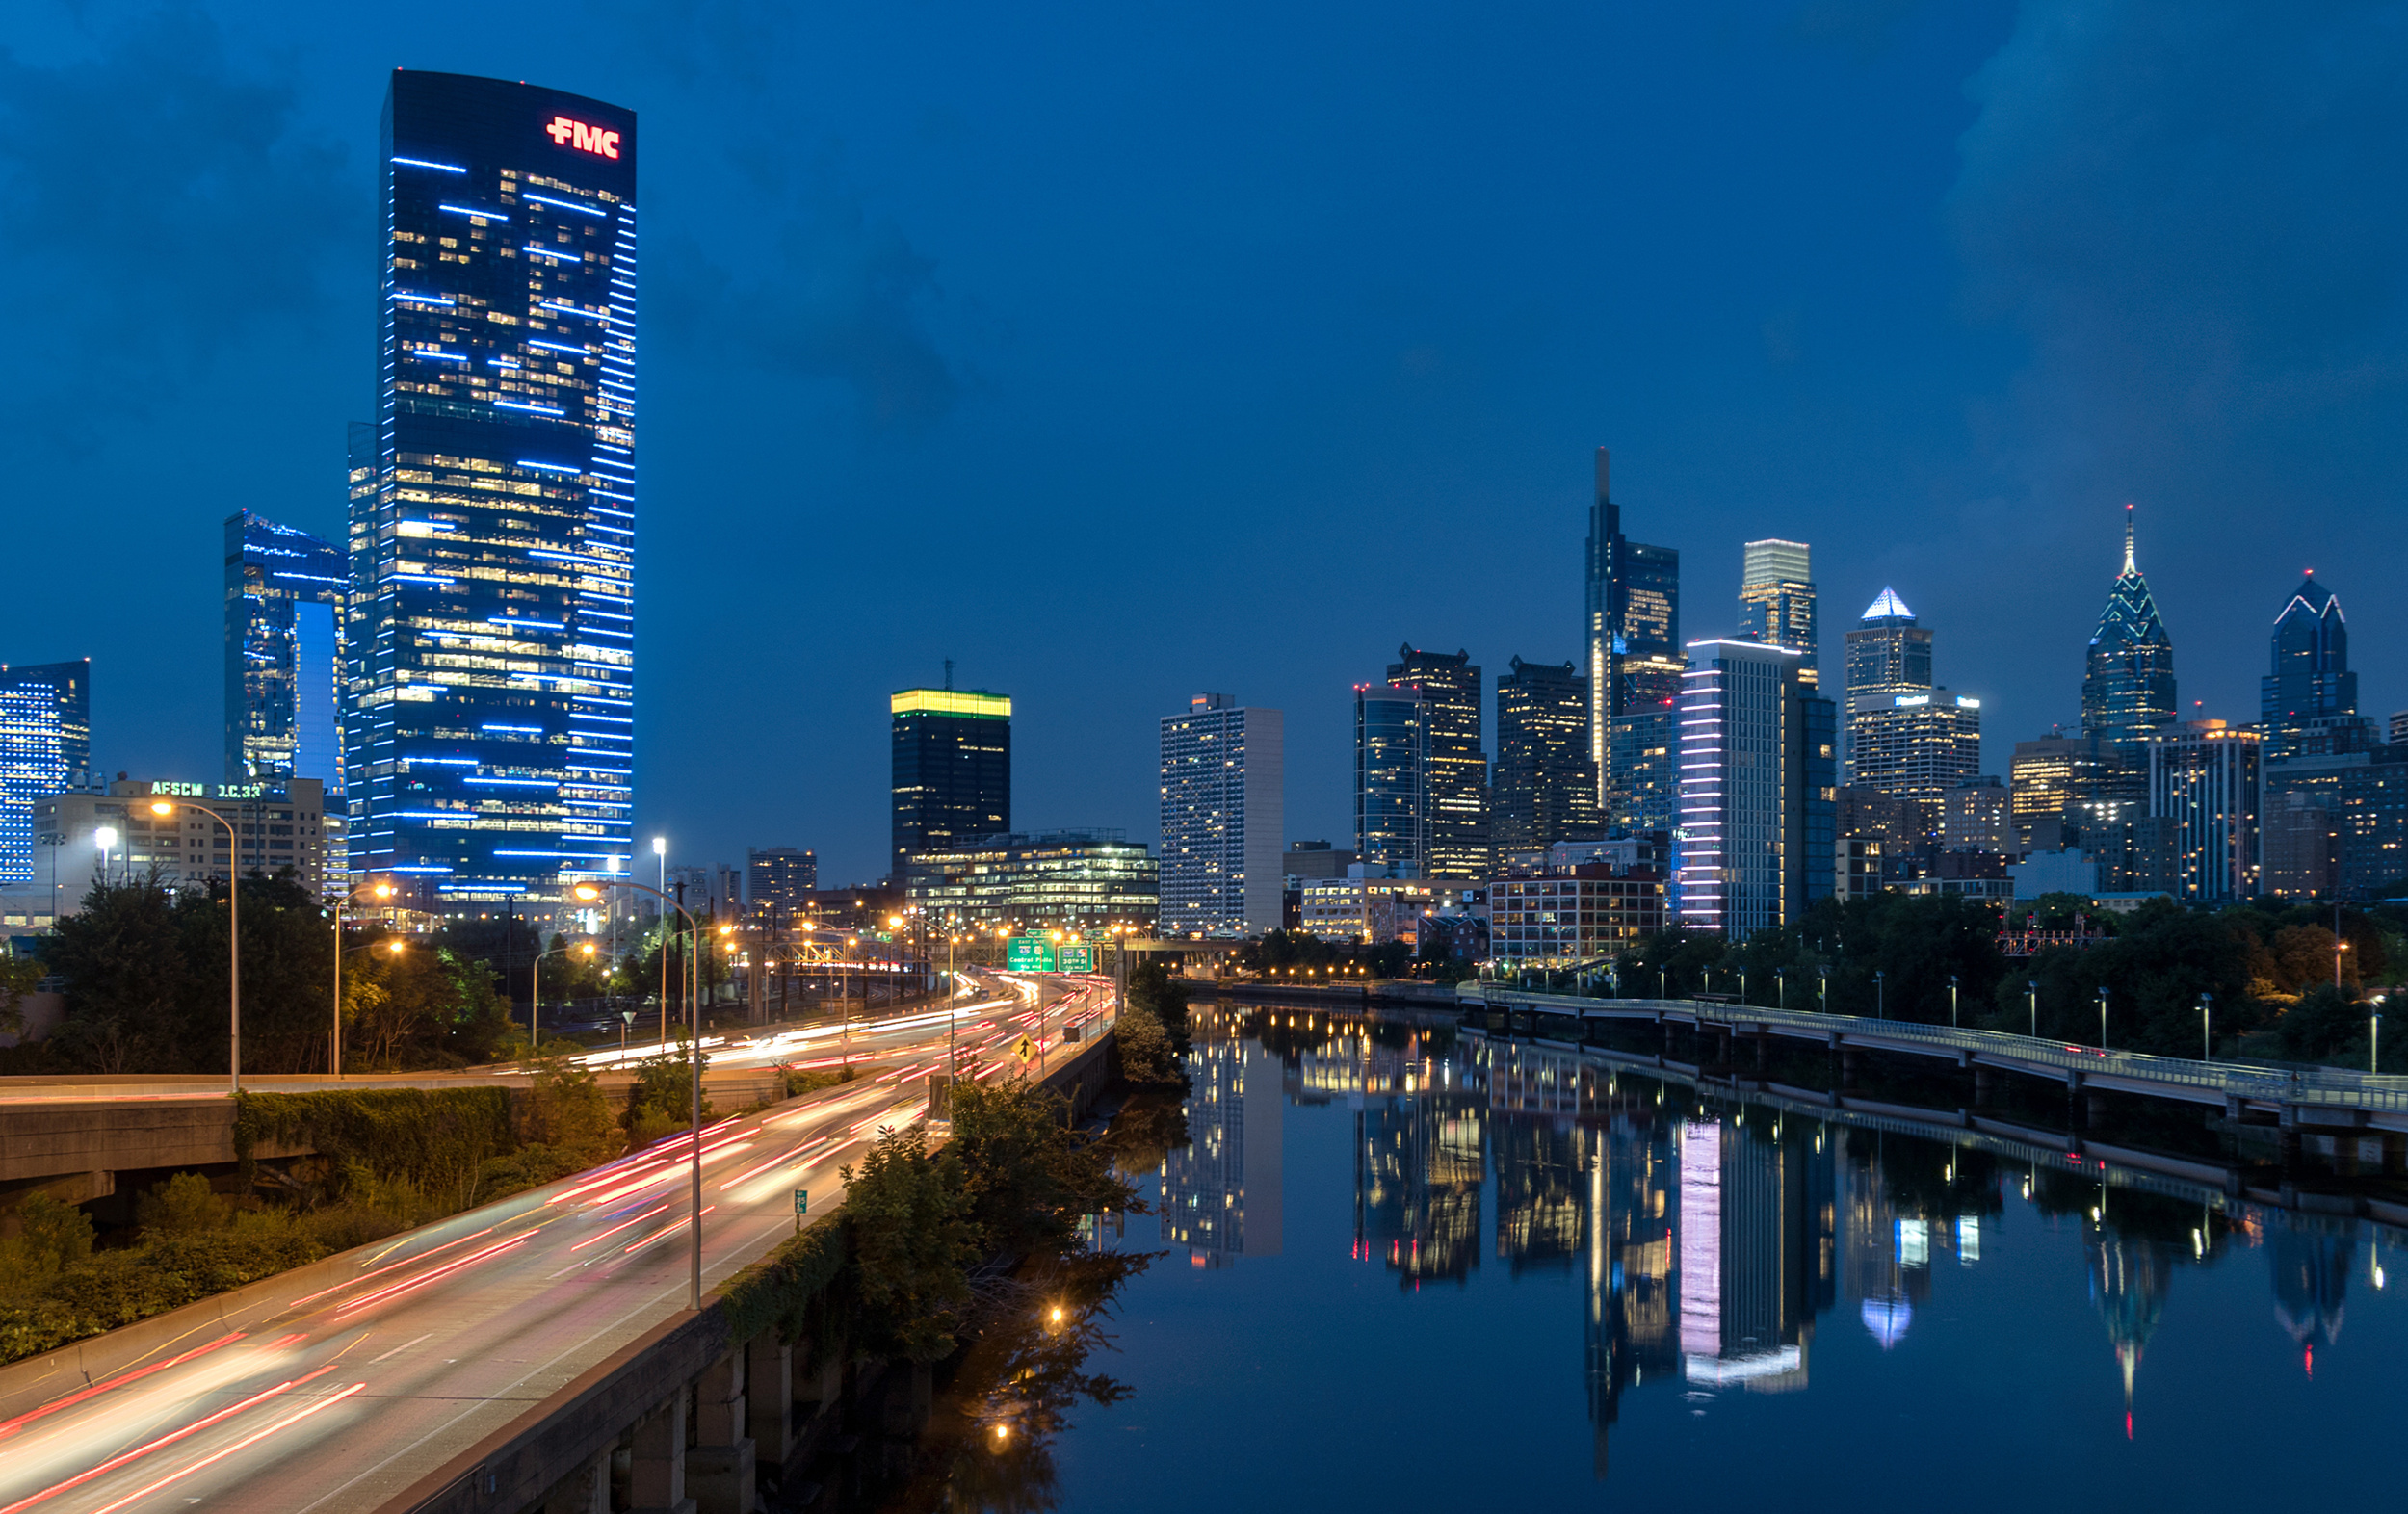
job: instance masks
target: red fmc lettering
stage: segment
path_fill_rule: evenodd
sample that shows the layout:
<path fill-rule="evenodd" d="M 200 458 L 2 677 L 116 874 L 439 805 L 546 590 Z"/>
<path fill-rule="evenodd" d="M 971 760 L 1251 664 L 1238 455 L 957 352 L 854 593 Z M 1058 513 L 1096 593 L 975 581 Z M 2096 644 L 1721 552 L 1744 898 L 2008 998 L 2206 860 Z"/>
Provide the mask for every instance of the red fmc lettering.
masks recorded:
<path fill-rule="evenodd" d="M 620 133 L 576 121 L 568 117 L 556 116 L 544 129 L 556 144 L 615 160 L 619 157 Z"/>

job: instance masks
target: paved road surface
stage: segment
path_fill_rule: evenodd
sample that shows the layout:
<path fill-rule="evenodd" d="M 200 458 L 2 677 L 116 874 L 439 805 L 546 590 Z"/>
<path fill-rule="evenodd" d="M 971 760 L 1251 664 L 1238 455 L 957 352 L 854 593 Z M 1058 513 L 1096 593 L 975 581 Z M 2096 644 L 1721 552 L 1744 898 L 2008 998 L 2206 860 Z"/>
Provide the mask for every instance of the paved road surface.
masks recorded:
<path fill-rule="evenodd" d="M 689 1149 L 676 1137 L 590 1172 L 391 1240 L 348 1282 L 301 1298 L 249 1335 L 189 1340 L 132 1371 L 0 1423 L 0 1514 L 97 1514 L 193 1507 L 299 1514 L 369 1508 L 545 1398 L 687 1303 Z M 853 1055 L 877 1057 L 876 1075 L 756 1116 L 721 1121 L 705 1132 L 705 1291 L 793 1232 L 793 1189 L 808 1188 L 814 1213 L 840 1201 L 837 1167 L 856 1159 L 878 1128 L 917 1118 L 926 1100 L 919 1077 L 943 1065 L 946 1017 L 936 1013 L 854 1031 Z M 956 1031 L 960 1054 L 986 1076 L 1012 1064 L 1011 1048 L 1039 1025 L 1024 995 L 965 1004 Z M 1047 1004 L 1043 1030 L 1057 1057 L 1062 1022 L 1094 1012 L 1110 992 L 1095 981 Z"/>

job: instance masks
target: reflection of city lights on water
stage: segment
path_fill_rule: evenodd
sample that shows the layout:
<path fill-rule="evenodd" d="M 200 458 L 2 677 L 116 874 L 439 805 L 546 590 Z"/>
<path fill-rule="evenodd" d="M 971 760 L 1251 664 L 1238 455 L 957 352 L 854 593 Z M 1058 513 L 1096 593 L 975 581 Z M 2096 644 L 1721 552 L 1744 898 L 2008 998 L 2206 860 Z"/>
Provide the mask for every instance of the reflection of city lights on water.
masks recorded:
<path fill-rule="evenodd" d="M 1869 1297 L 1863 1301 L 1860 1312 L 1861 1320 L 1885 1350 L 1893 1348 L 1905 1334 L 1913 1318 L 1913 1306 L 1904 1298 L 1877 1299 Z"/>

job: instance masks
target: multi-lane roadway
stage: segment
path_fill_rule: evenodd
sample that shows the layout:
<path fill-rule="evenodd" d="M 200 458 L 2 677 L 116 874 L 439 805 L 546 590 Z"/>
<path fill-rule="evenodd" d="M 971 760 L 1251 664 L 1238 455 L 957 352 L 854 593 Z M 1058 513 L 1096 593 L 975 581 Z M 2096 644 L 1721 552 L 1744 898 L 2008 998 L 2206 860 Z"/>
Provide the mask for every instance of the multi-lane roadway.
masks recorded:
<path fill-rule="evenodd" d="M 286 1514 L 373 1508 L 685 1308 L 688 1291 L 690 1139 L 681 1135 L 582 1175 L 390 1239 L 331 1286 L 314 1271 L 258 1327 L 233 1334 L 199 1330 L 97 1382 L 63 1381 L 55 1395 L 0 1422 L 0 1514 L 99 1514 L 201 1506 Z M 1060 1057 L 1064 1025 L 1108 1011 L 1111 994 L 1101 979 L 1056 981 L 1041 996 L 1033 983 L 996 979 L 957 1008 L 853 1026 L 844 1050 L 810 1037 L 759 1053 L 791 1065 L 870 1062 L 867 1077 L 754 1115 L 721 1120 L 704 1131 L 704 1286 L 720 1284 L 793 1231 L 796 1189 L 806 1190 L 815 1214 L 841 1199 L 838 1167 L 857 1158 L 878 1129 L 919 1118 L 926 1108 L 924 1075 L 943 1067 L 950 1030 L 965 1075 L 1017 1069 L 1024 1037 Z M 39 1367 L 0 1369 L 2 1391 Z"/>

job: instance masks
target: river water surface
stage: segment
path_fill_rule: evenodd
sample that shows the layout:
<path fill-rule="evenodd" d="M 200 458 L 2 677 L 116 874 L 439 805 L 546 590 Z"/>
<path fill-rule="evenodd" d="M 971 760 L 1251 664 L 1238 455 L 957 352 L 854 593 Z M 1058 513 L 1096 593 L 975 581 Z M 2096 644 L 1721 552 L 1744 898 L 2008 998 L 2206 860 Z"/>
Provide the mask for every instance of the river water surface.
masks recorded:
<path fill-rule="evenodd" d="M 1059 1506 L 1074 1510 L 1581 1507 L 2035 1509 L 2372 1506 L 2395 1493 L 2408 1310 L 2385 1284 L 2407 1236 L 2356 1218 L 2311 1216 L 1995 1138 L 1973 1145 L 1776 1104 L 1717 1099 L 1594 1059 L 1469 1036 L 1199 1006 L 1186 1136 L 1144 1185 L 1157 1214 L 1130 1217 L 1120 1246 L 1166 1252 L 1117 1295 L 1114 1345 L 1087 1362 L 1132 1390 L 1118 1403 L 1076 1407 L 1053 1446 Z"/>

